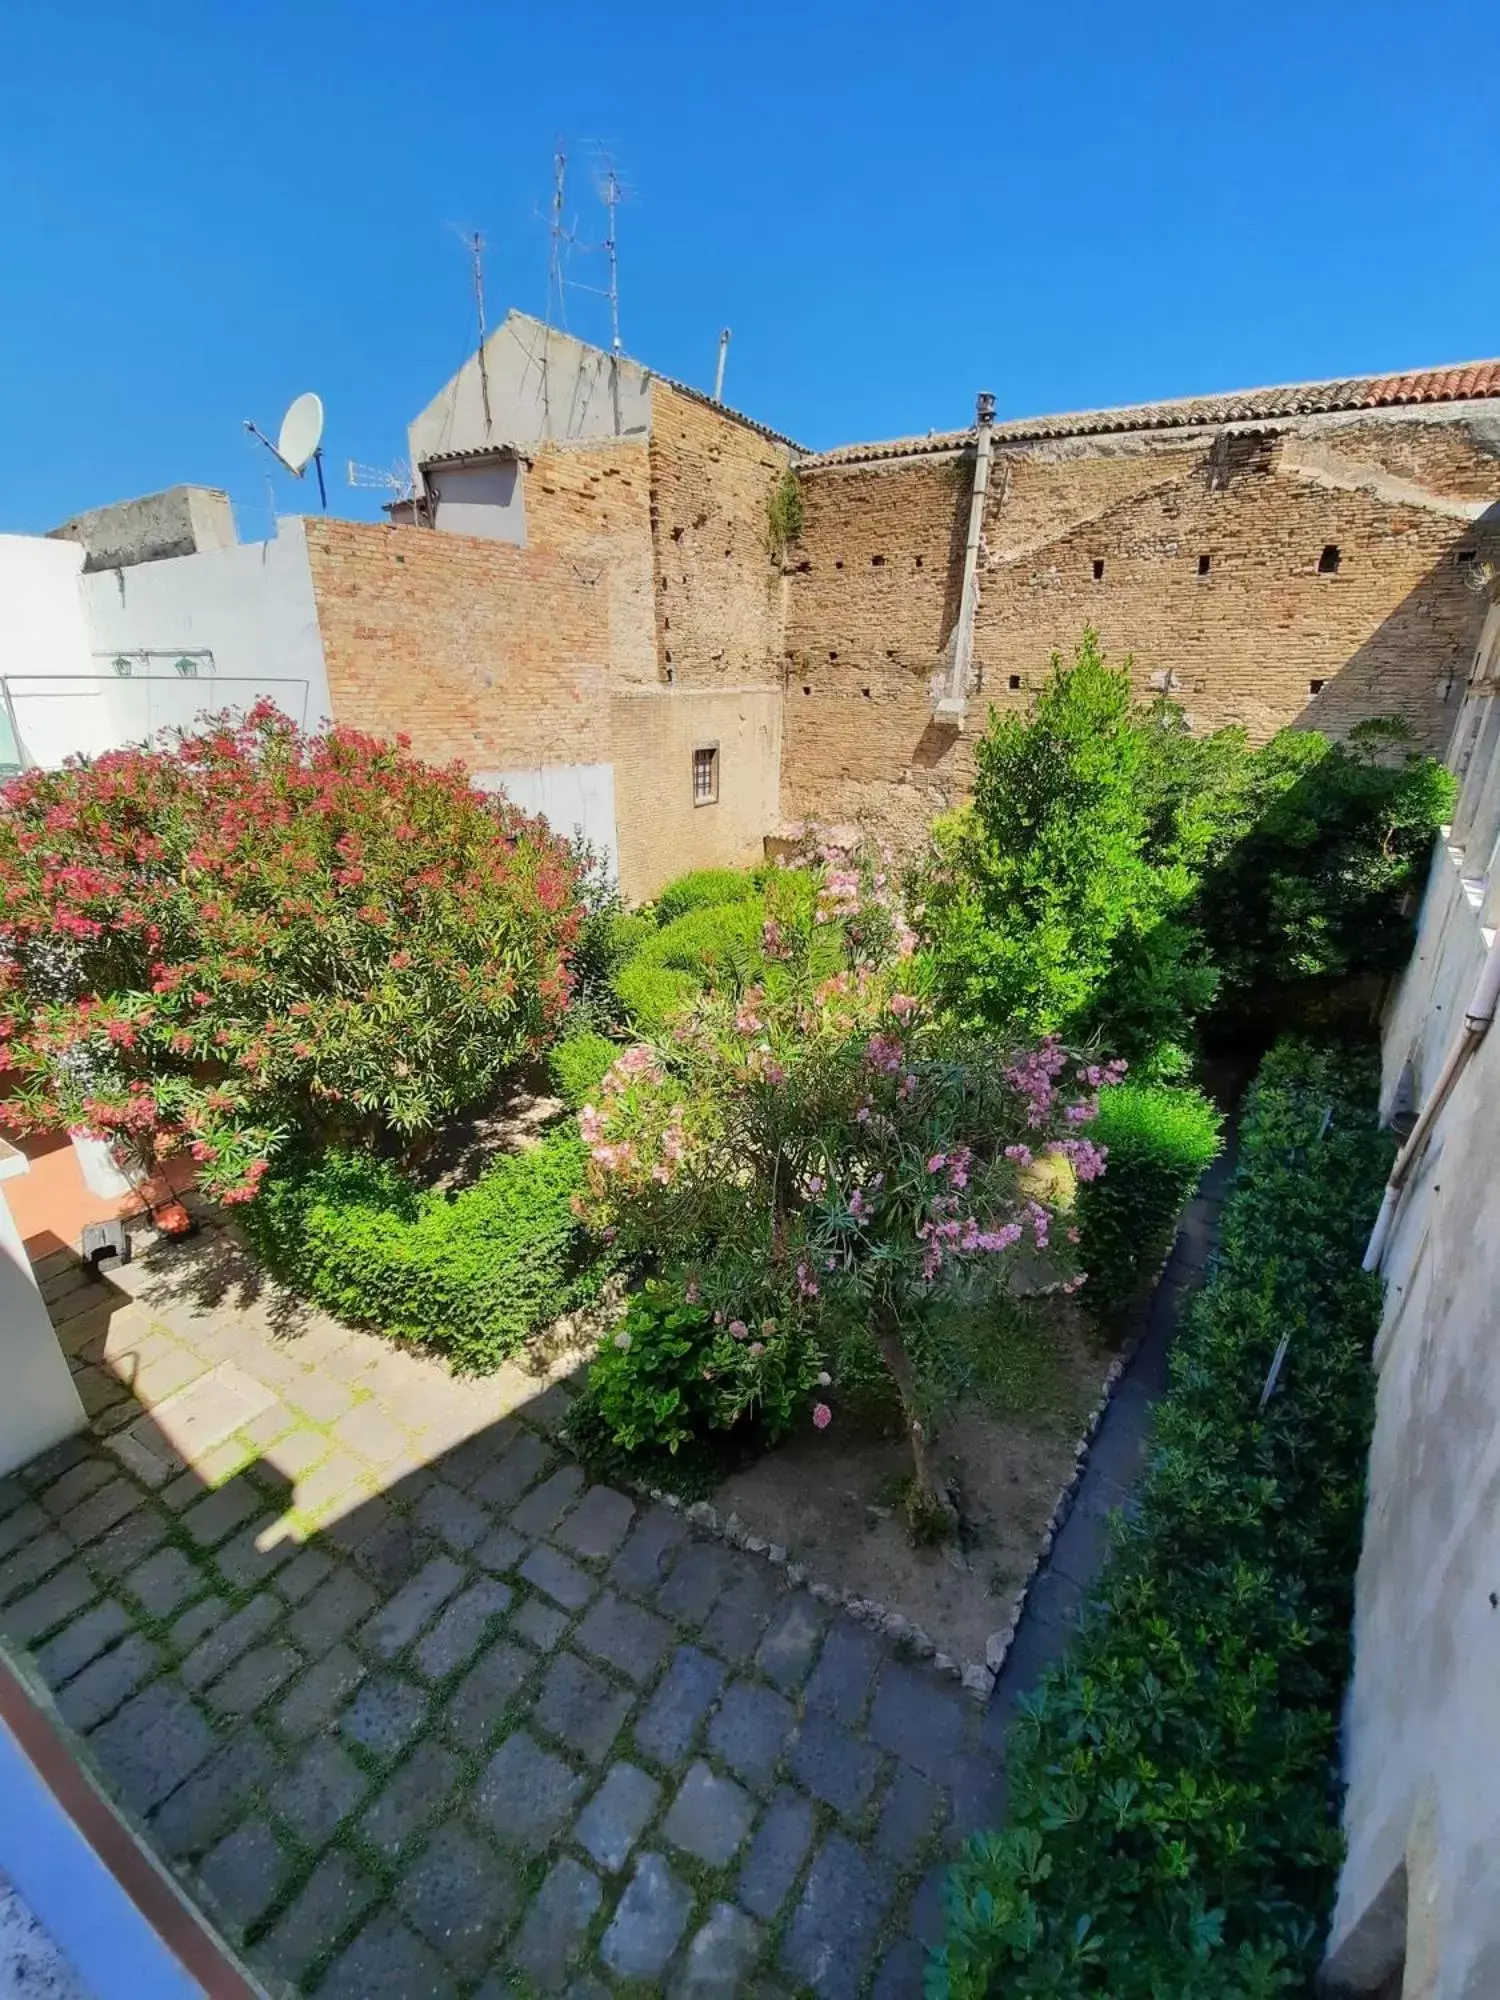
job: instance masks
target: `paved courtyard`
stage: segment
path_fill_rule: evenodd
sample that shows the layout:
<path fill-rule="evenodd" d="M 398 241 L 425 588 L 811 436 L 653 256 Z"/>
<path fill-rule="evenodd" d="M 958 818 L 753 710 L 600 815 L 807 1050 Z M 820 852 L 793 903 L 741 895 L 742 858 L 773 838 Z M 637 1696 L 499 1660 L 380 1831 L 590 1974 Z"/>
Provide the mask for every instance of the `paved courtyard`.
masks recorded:
<path fill-rule="evenodd" d="M 229 1236 L 208 1228 L 187 1248 L 151 1250 L 100 1287 L 62 1253 L 39 1267 L 93 1427 L 0 1485 L 0 1630 L 28 1651 L 110 1786 L 270 1988 L 350 2000 L 543 1994 L 919 1996 L 924 1944 L 939 1937 L 941 1874 L 966 1831 L 995 1821 L 1003 1801 L 998 1730 L 957 1687 L 796 1589 L 767 1560 L 697 1537 L 679 1514 L 590 1483 L 555 1441 L 567 1390 L 509 1368 L 476 1382 L 267 1293 Z"/>

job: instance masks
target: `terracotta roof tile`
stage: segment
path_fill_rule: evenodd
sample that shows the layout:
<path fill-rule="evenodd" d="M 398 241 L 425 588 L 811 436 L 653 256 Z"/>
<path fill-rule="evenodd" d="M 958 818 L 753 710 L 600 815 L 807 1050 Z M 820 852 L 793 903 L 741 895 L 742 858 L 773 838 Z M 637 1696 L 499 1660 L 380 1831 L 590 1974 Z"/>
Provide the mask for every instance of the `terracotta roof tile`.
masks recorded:
<path fill-rule="evenodd" d="M 1500 358 L 1410 372 L 1268 387 L 1109 409 L 1003 421 L 993 427 L 996 441 L 1022 442 L 1151 430 L 1210 428 L 1227 424 L 1369 409 L 1500 397 Z M 804 456 L 799 462 L 806 469 L 949 452 L 966 447 L 975 436 L 972 428 L 878 442 L 848 445 Z"/>

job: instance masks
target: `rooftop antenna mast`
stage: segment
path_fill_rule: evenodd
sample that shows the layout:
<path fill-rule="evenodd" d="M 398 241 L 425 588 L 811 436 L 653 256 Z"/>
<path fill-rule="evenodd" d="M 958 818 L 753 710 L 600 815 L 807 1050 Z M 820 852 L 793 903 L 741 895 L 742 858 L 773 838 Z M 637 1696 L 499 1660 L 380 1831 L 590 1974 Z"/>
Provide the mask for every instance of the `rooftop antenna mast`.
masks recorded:
<path fill-rule="evenodd" d="M 619 317 L 618 251 L 616 217 L 618 208 L 625 197 L 625 192 L 609 150 L 600 147 L 602 165 L 597 182 L 599 197 L 606 211 L 606 232 L 602 247 L 606 254 L 608 266 L 607 296 L 609 301 L 612 353 L 618 357 L 622 351 Z"/>
<path fill-rule="evenodd" d="M 550 247 L 548 293 L 548 320 L 555 302 L 560 326 L 566 332 L 567 325 L 563 259 L 564 246 L 571 247 L 574 235 L 565 225 L 564 214 L 567 155 L 561 135 L 556 142 L 553 163 L 553 189 L 549 225 Z"/>
<path fill-rule="evenodd" d="M 471 232 L 458 232 L 472 258 L 472 271 L 478 330 L 478 358 L 485 436 L 487 443 L 492 435 L 492 417 L 487 368 L 486 346 L 487 330 L 484 289 L 483 256 L 487 244 L 478 229 Z"/>

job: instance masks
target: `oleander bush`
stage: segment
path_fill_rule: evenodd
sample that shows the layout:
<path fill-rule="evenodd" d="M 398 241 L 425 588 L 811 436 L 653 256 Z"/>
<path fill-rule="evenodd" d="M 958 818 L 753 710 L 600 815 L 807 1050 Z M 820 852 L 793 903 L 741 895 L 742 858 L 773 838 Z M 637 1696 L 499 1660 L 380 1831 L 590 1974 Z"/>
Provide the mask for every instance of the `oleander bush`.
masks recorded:
<path fill-rule="evenodd" d="M 0 1118 L 21 1130 L 80 1127 L 134 1148 L 142 1164 L 190 1148 L 203 1191 L 227 1202 L 249 1202 L 278 1149 L 294 1141 L 410 1139 L 487 1096 L 516 1062 L 546 1047 L 569 1000 L 580 921 L 579 870 L 565 843 L 499 796 L 474 791 L 460 769 L 435 770 L 410 756 L 405 746 L 337 728 L 308 736 L 267 702 L 243 716 L 225 713 L 160 742 L 13 778 L 0 792 L 0 1063 L 9 1083 Z"/>
<path fill-rule="evenodd" d="M 1393 1149 L 1378 1127 L 1375 1055 L 1286 1039 L 1269 1053 L 1249 1094 L 1217 1261 L 1173 1353 L 1171 1390 L 1158 1411 L 1149 1466 L 1079 1639 L 1022 1708 L 1007 1756 L 1011 1811 L 1005 1831 L 973 1839 L 949 1881 L 947 1941 L 928 1973 L 929 2000 L 977 2000 L 999 1995 L 1071 2000 L 1256 2000 L 1309 1990 L 1340 1856 L 1337 1728 L 1345 1682 L 1372 1399 L 1369 1353 L 1379 1317 L 1380 1287 L 1359 1265 Z M 1288 1343 L 1276 1391 L 1259 1405 L 1282 1336 Z"/>
<path fill-rule="evenodd" d="M 336 1149 L 277 1168 L 245 1213 L 245 1226 L 268 1265 L 302 1295 L 347 1322 L 368 1325 L 397 1339 L 437 1347 L 465 1368 L 490 1368 L 552 1320 L 595 1297 L 611 1263 L 607 1252 L 589 1236 L 573 1209 L 583 1187 L 586 1150 L 573 1130 L 555 1130 L 528 1150 L 502 1157 L 473 1185 L 452 1196 L 421 1188 L 394 1163 L 363 1150 Z"/>
<path fill-rule="evenodd" d="M 1102 1091 L 1092 1136 L 1108 1157 L 1108 1174 L 1079 1188 L 1076 1216 L 1082 1239 L 1081 1256 L 1090 1276 L 1082 1302 L 1101 1329 L 1114 1332 L 1147 1283 L 1154 1278 L 1172 1241 L 1178 1217 L 1204 1172 L 1221 1149 L 1222 1113 L 1203 1092 L 1188 1086 L 1143 1085 L 1128 1081 Z"/>

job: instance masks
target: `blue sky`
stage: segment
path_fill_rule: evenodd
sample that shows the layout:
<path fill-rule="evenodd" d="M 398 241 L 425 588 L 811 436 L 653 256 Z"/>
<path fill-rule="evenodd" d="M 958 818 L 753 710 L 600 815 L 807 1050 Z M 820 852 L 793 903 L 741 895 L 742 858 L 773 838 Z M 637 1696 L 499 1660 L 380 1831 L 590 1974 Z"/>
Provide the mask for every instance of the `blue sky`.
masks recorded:
<path fill-rule="evenodd" d="M 267 532 L 267 482 L 240 420 L 273 426 L 291 395 L 313 386 L 326 400 L 333 510 L 370 516 L 379 499 L 341 485 L 344 458 L 389 464 L 404 447 L 404 426 L 461 361 L 475 329 L 465 259 L 451 224 L 485 231 L 489 310 L 545 308 L 552 142 L 568 136 L 580 233 L 597 231 L 584 141 L 607 139 L 636 192 L 620 221 L 623 340 L 648 365 L 709 387 L 720 325 L 734 328 L 725 398 L 812 446 L 965 423 L 981 386 L 1013 415 L 1500 353 L 1500 100 L 1492 86 L 1493 10 L 1479 0 L 1227 4 L 865 5 L 503 5 L 381 0 L 72 0 L 8 9 L 0 77 L 0 531 L 41 531 L 80 509 L 185 480 L 228 487 L 246 540 Z M 273 504 L 286 513 L 316 506 L 316 494 L 278 475 Z M 575 294 L 569 324 L 602 334 L 601 302 Z"/>

